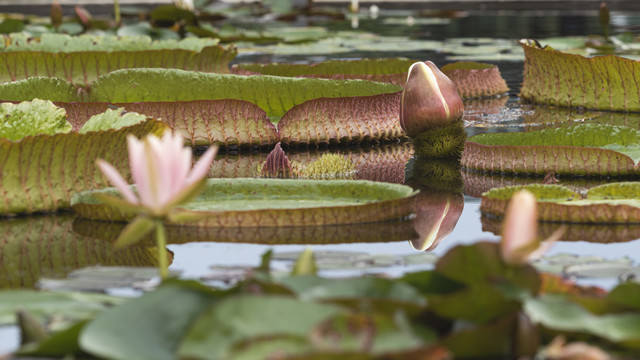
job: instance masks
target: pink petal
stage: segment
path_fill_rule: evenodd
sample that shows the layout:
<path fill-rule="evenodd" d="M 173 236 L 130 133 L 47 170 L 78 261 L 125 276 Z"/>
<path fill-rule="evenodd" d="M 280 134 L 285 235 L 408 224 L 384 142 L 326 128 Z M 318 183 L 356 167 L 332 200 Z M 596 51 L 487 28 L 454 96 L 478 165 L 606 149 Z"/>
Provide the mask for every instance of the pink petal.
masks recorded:
<path fill-rule="evenodd" d="M 117 170 L 111 164 L 99 158 L 96 162 L 97 165 L 102 172 L 108 179 L 121 193 L 125 199 L 129 202 L 134 204 L 138 204 L 138 200 L 133 192 L 129 186 Z"/>
<path fill-rule="evenodd" d="M 188 175 L 186 180 L 189 185 L 201 179 L 206 176 L 209 171 L 211 167 L 212 162 L 217 152 L 218 148 L 217 146 L 210 146 L 208 150 L 202 155 L 193 168 L 190 174 Z"/>
<path fill-rule="evenodd" d="M 137 187 L 137 191 L 140 198 L 140 202 L 144 205 L 149 205 L 148 200 L 150 197 L 148 185 L 149 178 L 147 166 L 145 163 L 145 146 L 143 141 L 138 140 L 138 138 L 133 135 L 128 135 L 127 139 L 129 154 L 129 160 L 130 168 L 133 180 Z"/>

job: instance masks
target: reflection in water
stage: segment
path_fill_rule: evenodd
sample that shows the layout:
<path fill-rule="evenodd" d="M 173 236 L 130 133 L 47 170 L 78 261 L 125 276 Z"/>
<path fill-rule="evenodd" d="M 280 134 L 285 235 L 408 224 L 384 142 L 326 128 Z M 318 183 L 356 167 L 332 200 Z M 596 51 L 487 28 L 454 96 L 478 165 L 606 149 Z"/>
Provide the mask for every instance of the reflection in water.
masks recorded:
<path fill-rule="evenodd" d="M 632 241 L 640 238 L 640 224 L 599 224 L 595 225 L 591 224 L 569 224 L 549 222 L 540 222 L 539 227 L 539 237 L 543 239 L 548 237 L 561 226 L 567 226 L 567 230 L 559 241 L 585 241 L 595 243 L 618 243 Z M 502 223 L 502 218 L 498 218 L 494 216 L 489 216 L 482 214 L 481 219 L 482 227 L 483 231 L 488 231 L 500 236 Z"/>
<path fill-rule="evenodd" d="M 415 250 L 431 251 L 435 249 L 441 241 L 449 235 L 455 228 L 464 208 L 464 196 L 462 192 L 462 182 L 460 164 L 455 160 L 431 160 L 418 158 L 412 163 L 411 178 L 405 183 L 420 191 L 416 199 L 414 226 L 419 236 L 409 241 Z"/>
<path fill-rule="evenodd" d="M 97 265 L 108 266 L 138 266 L 153 267 L 157 266 L 157 249 L 150 247 L 132 247 L 119 251 L 115 251 L 110 243 L 85 237 L 72 231 L 73 215 L 48 215 L 5 219 L 0 222 L 0 279 L 0 288 L 28 288 L 33 287 L 41 276 L 52 277 L 60 277 L 73 270 L 84 267 Z"/>
<path fill-rule="evenodd" d="M 402 241 L 416 237 L 412 220 L 373 223 L 325 226 L 275 227 L 231 227 L 209 228 L 190 226 L 166 226 L 168 243 L 173 244 L 181 244 L 193 242 L 213 242 L 246 243 L 276 245 L 303 244 L 314 244 L 361 243 Z M 117 222 L 95 221 L 79 218 L 74 222 L 73 230 L 85 236 L 112 242 L 116 239 L 126 224 Z M 154 241 L 151 234 L 145 243 Z"/>

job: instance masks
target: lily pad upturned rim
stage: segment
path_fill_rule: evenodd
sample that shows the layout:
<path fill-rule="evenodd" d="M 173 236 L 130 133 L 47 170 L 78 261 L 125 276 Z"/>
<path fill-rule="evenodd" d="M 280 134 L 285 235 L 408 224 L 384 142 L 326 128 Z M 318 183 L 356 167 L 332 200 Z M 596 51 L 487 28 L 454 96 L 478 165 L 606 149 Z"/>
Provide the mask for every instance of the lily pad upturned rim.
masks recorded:
<path fill-rule="evenodd" d="M 287 192 L 289 200 L 303 200 L 306 195 L 308 199 L 310 187 L 320 188 L 324 194 L 334 190 L 344 194 L 342 198 L 359 204 L 350 203 L 333 206 L 292 207 L 251 209 L 237 209 L 206 211 L 183 210 L 203 217 L 199 220 L 186 223 L 168 223 L 173 225 L 207 227 L 253 227 L 329 225 L 364 223 L 404 219 L 413 215 L 415 195 L 419 192 L 406 185 L 375 182 L 364 180 L 326 180 L 268 179 L 245 178 L 225 179 L 212 178 L 207 180 L 205 191 L 191 203 L 206 198 L 206 193 L 217 194 L 222 192 L 217 189 L 230 188 L 231 200 L 238 200 L 240 190 L 255 195 L 264 194 L 264 189 L 275 188 Z M 72 208 L 81 217 L 97 220 L 124 221 L 131 220 L 136 214 L 123 212 L 99 201 L 93 195 L 99 193 L 113 195 L 118 193 L 114 187 L 76 193 L 72 200 Z M 363 193 L 385 195 L 381 198 L 371 197 L 368 203 L 362 200 Z M 292 198 L 291 194 L 297 189 L 302 196 Z M 325 199 L 331 199 L 330 195 Z"/>
<path fill-rule="evenodd" d="M 516 191 L 527 190 L 533 193 L 538 201 L 538 217 L 541 221 L 573 223 L 578 224 L 640 224 L 640 200 L 636 206 L 623 202 L 633 192 L 640 193 L 640 182 L 622 182 L 602 185 L 591 188 L 585 197 L 561 185 L 536 184 L 520 186 L 511 186 L 493 189 L 483 194 L 480 209 L 482 213 L 499 217 L 504 216 L 510 198 Z"/>

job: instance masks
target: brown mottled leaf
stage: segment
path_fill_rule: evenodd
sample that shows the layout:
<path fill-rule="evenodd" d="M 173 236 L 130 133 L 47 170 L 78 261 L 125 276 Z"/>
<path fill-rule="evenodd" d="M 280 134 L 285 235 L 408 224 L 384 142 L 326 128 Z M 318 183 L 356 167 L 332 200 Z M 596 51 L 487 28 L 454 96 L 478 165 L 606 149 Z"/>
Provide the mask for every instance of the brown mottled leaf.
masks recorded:
<path fill-rule="evenodd" d="M 209 100 L 166 102 L 116 103 L 57 103 L 57 105 L 65 108 L 69 116 L 69 121 L 75 128 L 81 126 L 90 116 L 102 112 L 111 106 L 121 107 L 128 111 L 140 113 L 162 121 L 174 131 L 179 133 L 185 138 L 187 145 L 205 145 L 216 144 L 224 146 L 260 146 L 272 144 L 278 141 L 278 136 L 276 128 L 268 119 L 264 110 L 249 101 L 230 99 L 223 100 Z"/>
<path fill-rule="evenodd" d="M 34 286 L 41 276 L 56 277 L 61 276 L 72 270 L 88 266 L 96 265 L 109 266 L 115 265 L 126 266 L 157 266 L 157 250 L 151 247 L 133 247 L 117 252 L 110 243 L 84 236 L 72 231 L 72 223 L 75 216 L 64 215 L 57 216 L 21 217 L 0 222 L 0 271 L 2 275 L 0 279 L 0 288 L 28 288 Z"/>
<path fill-rule="evenodd" d="M 378 95 L 357 97 L 331 98 L 319 98 L 308 101 L 289 110 L 278 123 L 278 129 L 281 141 L 294 144 L 301 143 L 305 144 L 374 141 L 382 141 L 406 137 L 400 126 L 399 117 L 400 93 L 387 93 Z"/>

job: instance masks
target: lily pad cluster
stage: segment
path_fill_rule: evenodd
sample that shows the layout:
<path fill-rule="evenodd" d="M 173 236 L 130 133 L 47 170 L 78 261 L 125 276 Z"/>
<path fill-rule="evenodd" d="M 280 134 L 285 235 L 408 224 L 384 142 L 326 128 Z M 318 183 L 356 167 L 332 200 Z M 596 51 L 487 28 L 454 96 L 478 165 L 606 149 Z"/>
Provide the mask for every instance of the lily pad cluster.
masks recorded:
<path fill-rule="evenodd" d="M 0 65 L 4 70 L 0 76 L 0 82 L 10 82 L 35 77 L 60 78 L 78 85 L 87 85 L 100 76 L 119 69 L 134 68 L 177 68 L 187 70 L 221 73 L 229 73 L 229 63 L 238 53 L 234 47 L 225 47 L 217 45 L 218 39 L 203 39 L 191 38 L 178 41 L 172 40 L 152 41 L 150 37 L 140 36 L 71 36 L 60 34 L 45 34 L 36 38 L 30 38 L 20 34 L 14 34 L 4 38 L 0 52 Z"/>
<path fill-rule="evenodd" d="M 0 193 L 0 215 L 20 213 L 48 212 L 68 208 L 73 192 L 102 187 L 107 184 L 93 163 L 96 158 L 106 158 L 125 170 L 124 163 L 128 156 L 124 141 L 126 134 L 131 133 L 139 136 L 150 133 L 158 134 L 168 128 L 161 123 L 138 114 L 128 114 L 123 116 L 122 112 L 114 111 L 97 115 L 87 121 L 87 130 L 71 131 L 72 126 L 65 119 L 65 111 L 55 106 L 50 101 L 36 100 L 15 105 L 5 104 L 1 106 L 6 113 L 2 120 L 0 127 L 7 136 L 0 138 L 0 157 L 1 161 L 0 186 L 4 191 Z"/>
<path fill-rule="evenodd" d="M 269 274 L 269 254 L 265 255 L 262 265 L 249 277 L 228 290 L 211 289 L 193 281 L 168 280 L 157 289 L 132 300 L 89 295 L 71 299 L 67 293 L 28 293 L 29 301 L 25 302 L 25 292 L 5 292 L 1 294 L 5 307 L 0 312 L 0 318 L 5 323 L 14 321 L 12 315 L 19 305 L 24 344 L 19 355 L 60 356 L 82 352 L 108 359 L 131 358 L 171 359 L 185 357 L 194 359 L 245 358 L 267 359 L 276 354 L 283 359 L 306 358 L 330 359 L 337 356 L 363 359 L 398 358 L 428 358 L 432 359 L 529 356 L 542 355 L 554 348 L 545 346 L 557 335 L 564 334 L 570 344 L 588 335 L 591 345 L 599 345 L 622 356 L 637 352 L 640 337 L 638 300 L 640 285 L 633 283 L 620 284 L 608 294 L 593 288 L 581 288 L 553 275 L 542 275 L 529 265 L 508 265 L 500 258 L 498 246 L 492 242 L 455 247 L 438 261 L 433 270 L 407 274 L 397 279 L 373 277 L 332 279 L 317 276 L 312 254 L 305 253 L 297 261 L 291 276 L 275 277 Z M 54 329 L 46 325 L 51 316 L 57 316 L 60 326 Z M 39 336 L 29 336 L 31 329 L 37 329 Z M 158 326 L 168 321 L 173 326 Z M 53 309 L 46 304 L 59 304 Z"/>

